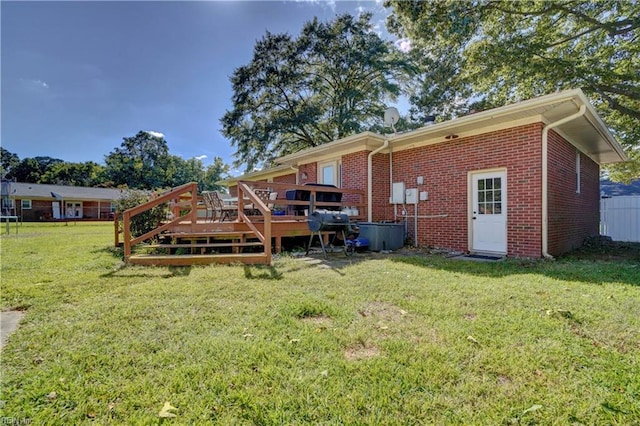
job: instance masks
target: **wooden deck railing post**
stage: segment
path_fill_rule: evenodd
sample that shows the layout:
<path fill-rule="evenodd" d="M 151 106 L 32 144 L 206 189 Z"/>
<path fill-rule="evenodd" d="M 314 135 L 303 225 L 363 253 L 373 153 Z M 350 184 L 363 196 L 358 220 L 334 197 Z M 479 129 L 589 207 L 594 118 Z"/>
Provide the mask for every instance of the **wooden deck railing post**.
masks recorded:
<path fill-rule="evenodd" d="M 124 248 L 124 257 L 126 261 L 131 255 L 131 243 L 130 220 L 130 212 L 126 210 L 123 214 Z"/>
<path fill-rule="evenodd" d="M 114 215 L 114 244 L 117 249 L 119 246 L 119 236 L 120 232 L 119 227 L 119 213 L 117 210 Z"/>
<path fill-rule="evenodd" d="M 197 223 L 198 217 L 198 203 L 197 184 L 193 183 L 191 187 L 191 223 L 193 224 Z"/>

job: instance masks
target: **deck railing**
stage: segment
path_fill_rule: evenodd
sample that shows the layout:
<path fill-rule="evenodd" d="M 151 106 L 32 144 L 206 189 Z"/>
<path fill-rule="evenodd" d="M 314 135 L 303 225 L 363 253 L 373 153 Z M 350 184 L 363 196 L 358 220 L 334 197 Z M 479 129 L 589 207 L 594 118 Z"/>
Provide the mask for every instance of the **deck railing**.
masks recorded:
<path fill-rule="evenodd" d="M 238 189 L 238 217 L 240 221 L 245 222 L 248 227 L 252 230 L 264 246 L 264 252 L 267 257 L 266 262 L 268 265 L 271 261 L 271 249 L 272 245 L 271 236 L 271 219 L 272 213 L 268 206 L 255 194 L 250 186 L 244 182 L 239 182 Z M 252 221 L 250 216 L 246 215 L 244 208 L 244 203 L 245 199 L 254 206 L 252 207 L 258 210 L 263 217 L 264 222 L 263 233 L 261 233 Z"/>
<path fill-rule="evenodd" d="M 193 223 L 197 222 L 197 205 L 198 201 L 197 190 L 197 183 L 191 182 L 172 189 L 145 203 L 127 210 L 122 213 L 123 227 L 123 235 L 124 256 L 126 260 L 130 256 L 132 246 L 149 239 L 174 226 L 182 221 L 188 220 Z M 185 193 L 189 193 L 188 200 L 184 207 L 190 207 L 189 211 L 184 215 L 175 218 L 142 235 L 136 237 L 132 239 L 130 228 L 132 218 L 157 206 L 175 199 L 183 199 Z M 117 227 L 117 219 L 115 222 Z"/>
<path fill-rule="evenodd" d="M 301 185 L 271 182 L 257 182 L 241 181 L 237 183 L 239 192 L 241 185 L 254 189 L 267 189 L 278 194 L 277 198 L 271 201 L 276 209 L 284 207 L 286 215 L 290 215 L 292 210 L 298 213 L 306 209 L 310 213 L 315 209 L 322 209 L 341 210 L 344 208 L 353 207 L 357 209 L 357 213 L 350 211 L 353 220 L 361 220 L 367 217 L 367 206 L 364 200 L 365 196 L 365 191 L 358 189 L 338 188 L 329 186 Z M 307 200 L 287 199 L 286 193 L 293 190 L 307 192 L 309 196 Z M 340 201 L 318 201 L 319 199 L 326 198 L 326 194 L 341 194 Z M 318 193 L 322 193 L 325 197 L 318 197 Z M 239 200 L 243 197 L 238 196 Z"/>

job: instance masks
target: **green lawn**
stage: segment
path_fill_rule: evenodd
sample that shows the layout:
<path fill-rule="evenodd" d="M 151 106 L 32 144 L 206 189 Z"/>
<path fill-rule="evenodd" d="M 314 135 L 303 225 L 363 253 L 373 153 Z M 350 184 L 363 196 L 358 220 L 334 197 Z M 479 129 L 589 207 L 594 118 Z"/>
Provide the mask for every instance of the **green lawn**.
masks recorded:
<path fill-rule="evenodd" d="M 1 421 L 30 421 L 34 424 L 207 424 L 621 424 L 640 424 L 640 257 L 611 261 L 577 258 L 544 261 L 466 262 L 425 255 L 414 256 L 357 254 L 349 261 L 339 253 L 311 261 L 284 256 L 276 258 L 272 267 L 218 266 L 183 268 L 126 267 L 113 248 L 112 224 L 24 224 L 17 234 L 1 236 L 1 307 L 27 310 L 23 322 L 2 351 Z M 175 418 L 159 417 L 166 401 L 173 405 Z"/>

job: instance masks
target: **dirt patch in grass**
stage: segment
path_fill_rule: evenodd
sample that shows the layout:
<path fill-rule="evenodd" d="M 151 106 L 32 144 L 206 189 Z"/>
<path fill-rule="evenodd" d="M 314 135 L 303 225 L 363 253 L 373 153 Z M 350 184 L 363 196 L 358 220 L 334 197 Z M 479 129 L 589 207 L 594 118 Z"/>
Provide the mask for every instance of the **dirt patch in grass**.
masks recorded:
<path fill-rule="evenodd" d="M 318 326 L 322 326 L 326 327 L 327 326 L 331 323 L 331 319 L 329 316 L 325 315 L 319 315 L 317 316 L 313 316 L 300 318 L 300 320 L 304 322 L 305 323 L 312 324 Z"/>
<path fill-rule="evenodd" d="M 352 361 L 356 360 L 369 359 L 380 355 L 380 350 L 378 347 L 369 345 L 365 346 L 361 344 L 357 344 L 351 346 L 347 348 L 344 355 L 347 360 Z"/>
<path fill-rule="evenodd" d="M 407 313 L 407 312 L 392 304 L 384 302 L 370 302 L 361 309 L 358 312 L 361 317 L 366 318 L 372 317 L 376 319 L 388 322 L 396 322 L 402 319 Z"/>

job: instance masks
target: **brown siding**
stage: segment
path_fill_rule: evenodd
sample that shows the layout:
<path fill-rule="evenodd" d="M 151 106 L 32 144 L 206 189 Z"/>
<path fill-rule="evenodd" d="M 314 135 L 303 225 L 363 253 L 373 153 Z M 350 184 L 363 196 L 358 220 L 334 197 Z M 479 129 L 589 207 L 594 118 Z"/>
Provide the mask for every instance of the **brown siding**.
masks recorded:
<path fill-rule="evenodd" d="M 580 193 L 577 193 L 576 148 L 554 132 L 550 132 L 548 143 L 548 190 L 549 194 L 548 215 L 548 250 L 551 255 L 559 255 L 582 245 L 584 239 L 590 236 L 599 235 L 599 165 L 583 154 L 580 155 Z"/>

